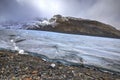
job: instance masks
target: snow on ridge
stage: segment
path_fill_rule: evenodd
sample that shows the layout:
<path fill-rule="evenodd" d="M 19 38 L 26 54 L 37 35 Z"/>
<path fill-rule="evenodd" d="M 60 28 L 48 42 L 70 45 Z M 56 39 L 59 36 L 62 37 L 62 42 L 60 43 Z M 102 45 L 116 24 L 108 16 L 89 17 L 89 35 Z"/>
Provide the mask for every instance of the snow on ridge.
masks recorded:
<path fill-rule="evenodd" d="M 50 26 L 54 28 L 57 24 L 58 23 L 54 20 L 55 21 L 46 20 L 45 18 L 44 20 L 40 20 L 36 22 L 32 25 L 26 25 L 28 26 L 24 28 L 27 29 L 31 28 L 29 29 L 34 28 L 41 28 L 42 27 L 43 28 L 49 26 Z"/>
<path fill-rule="evenodd" d="M 56 21 L 49 22 L 51 21 L 48 20 L 44 20 L 38 23 L 39 24 L 42 26 L 51 25 L 53 28 L 56 24 Z"/>

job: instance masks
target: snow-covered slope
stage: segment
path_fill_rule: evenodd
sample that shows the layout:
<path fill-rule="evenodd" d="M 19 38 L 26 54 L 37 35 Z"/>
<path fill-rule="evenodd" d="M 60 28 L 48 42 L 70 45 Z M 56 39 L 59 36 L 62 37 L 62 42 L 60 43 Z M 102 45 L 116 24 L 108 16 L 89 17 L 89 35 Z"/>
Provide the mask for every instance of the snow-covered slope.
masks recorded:
<path fill-rule="evenodd" d="M 15 46 L 16 47 L 20 49 L 18 50 L 24 50 L 26 51 L 33 52 L 44 55 L 52 59 L 62 59 L 67 61 L 76 63 L 80 64 L 80 63 L 92 65 L 97 66 L 111 70 L 115 71 L 120 72 L 120 39 L 107 38 L 99 37 L 95 37 L 78 35 L 66 34 L 50 32 L 41 31 L 25 30 L 11 30 L 1 29 L 0 32 L 0 48 L 2 48 L 16 50 Z"/>

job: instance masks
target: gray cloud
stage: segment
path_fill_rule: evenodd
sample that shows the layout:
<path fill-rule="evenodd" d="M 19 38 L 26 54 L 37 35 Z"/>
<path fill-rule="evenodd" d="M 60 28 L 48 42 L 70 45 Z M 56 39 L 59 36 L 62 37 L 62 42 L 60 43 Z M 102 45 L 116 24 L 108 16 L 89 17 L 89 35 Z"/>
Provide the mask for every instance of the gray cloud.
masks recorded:
<path fill-rule="evenodd" d="M 31 6 L 27 4 L 22 4 L 17 1 L 19 0 L 0 0 L 0 22 L 12 20 L 16 20 L 15 21 L 19 20 L 23 19 L 21 20 L 25 19 L 32 18 L 36 16 L 38 16 L 38 14 L 41 15 L 35 10 L 36 9 Z"/>
<path fill-rule="evenodd" d="M 87 14 L 86 18 L 88 18 L 98 20 L 102 22 L 104 22 L 112 25 L 119 29 L 120 29 L 120 8 L 119 10 L 120 7 L 119 2 L 120 4 L 120 0 L 97 0 L 96 4 L 95 2 L 93 6 L 89 8 L 89 11 L 88 9 L 86 16 Z"/>
<path fill-rule="evenodd" d="M 5 0 L 1 0 L 0 2 L 0 14 L 2 14 L 1 12 L 5 12 L 14 16 L 16 15 L 17 17 L 19 14 L 19 17 L 26 16 L 30 17 L 31 16 L 35 17 L 36 16 L 47 17 L 49 18 L 56 14 L 61 14 L 65 16 L 71 16 L 83 18 L 88 19 L 96 20 L 112 25 L 118 29 L 120 29 L 120 0 L 17 0 L 18 1 L 20 1 L 18 5 L 18 2 L 16 3 L 16 0 Z M 21 8 L 15 7 L 21 4 L 25 4 L 20 7 Z M 2 1 L 4 2 L 6 1 L 7 3 L 2 3 Z M 14 2 L 14 6 L 13 4 Z M 6 4 L 10 4 L 8 5 Z M 4 14 L 6 13 L 2 13 Z M 22 16 L 20 16 L 21 14 Z M 35 2 L 37 3 L 34 3 Z M 11 4 L 11 7 L 10 5 Z"/>
<path fill-rule="evenodd" d="M 71 16 L 80 17 L 88 19 L 96 20 L 112 25 L 118 29 L 120 29 L 120 0 L 68 0 L 70 1 L 66 0 L 61 0 L 61 1 L 63 4 L 63 11 L 60 13 L 66 16 L 68 15 Z"/>

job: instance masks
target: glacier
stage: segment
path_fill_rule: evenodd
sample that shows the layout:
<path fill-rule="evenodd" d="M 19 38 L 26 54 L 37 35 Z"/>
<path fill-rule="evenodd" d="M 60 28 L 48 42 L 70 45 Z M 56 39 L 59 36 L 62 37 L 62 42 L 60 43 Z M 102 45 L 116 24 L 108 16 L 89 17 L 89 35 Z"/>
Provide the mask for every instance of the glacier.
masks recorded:
<path fill-rule="evenodd" d="M 118 72 L 120 72 L 120 39 L 111 38 L 99 37 L 88 36 L 80 35 L 67 34 L 51 32 L 42 31 L 28 30 L 22 30 L 4 29 L 0 29 L 0 48 L 2 49 L 15 50 L 15 48 L 11 40 L 14 40 L 16 45 L 18 48 L 27 52 L 31 52 L 46 56 L 47 57 L 50 59 L 58 59 L 73 63 L 78 64 L 85 64 L 103 68 L 106 69 Z"/>

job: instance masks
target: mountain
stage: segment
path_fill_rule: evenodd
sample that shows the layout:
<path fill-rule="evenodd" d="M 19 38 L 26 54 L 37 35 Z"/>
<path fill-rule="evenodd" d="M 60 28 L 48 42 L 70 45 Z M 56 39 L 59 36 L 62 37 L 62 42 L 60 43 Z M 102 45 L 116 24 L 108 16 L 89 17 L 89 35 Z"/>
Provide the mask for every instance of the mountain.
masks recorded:
<path fill-rule="evenodd" d="M 120 38 L 120 31 L 110 25 L 106 24 L 104 24 L 104 23 L 92 20 L 85 19 L 72 17 L 64 17 L 61 15 L 55 15 L 50 19 L 49 18 L 48 23 L 47 21 L 43 21 L 42 25 L 41 26 L 41 22 L 33 26 L 28 26 L 27 29 L 36 30 L 50 31 L 59 32 L 72 34 L 76 34 L 89 35 L 95 36 L 108 37 L 116 38 Z M 45 25 L 45 23 L 46 23 L 48 24 Z M 44 26 L 43 24 L 44 23 Z"/>

